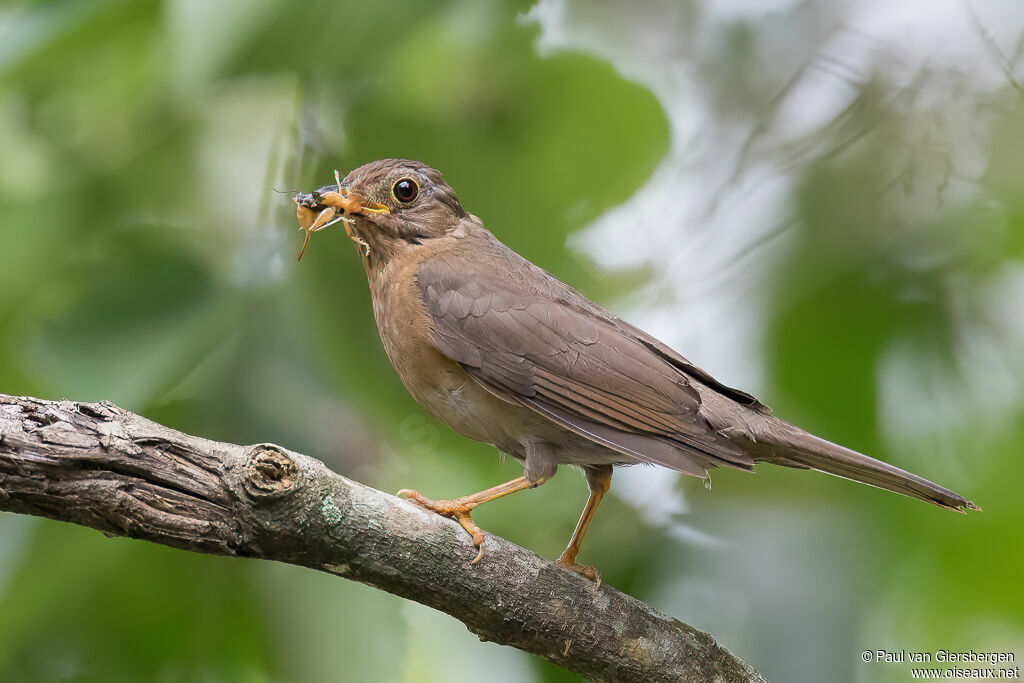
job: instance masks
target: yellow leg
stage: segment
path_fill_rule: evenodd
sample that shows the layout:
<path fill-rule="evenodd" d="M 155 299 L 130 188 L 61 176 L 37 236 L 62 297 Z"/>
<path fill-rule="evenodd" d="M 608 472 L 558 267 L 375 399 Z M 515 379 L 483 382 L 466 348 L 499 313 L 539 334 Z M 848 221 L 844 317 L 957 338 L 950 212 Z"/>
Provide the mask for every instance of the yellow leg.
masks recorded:
<path fill-rule="evenodd" d="M 427 498 L 415 490 L 405 489 L 398 492 L 399 496 L 405 497 L 421 506 L 438 514 L 455 519 L 472 536 L 474 544 L 478 549 L 478 553 L 471 564 L 478 562 L 483 556 L 482 544 L 484 540 L 484 533 L 472 520 L 470 514 L 475 507 L 481 504 L 521 490 L 539 485 L 542 481 L 536 484 L 532 484 L 523 476 L 477 493 L 457 499 L 436 501 Z"/>
<path fill-rule="evenodd" d="M 585 471 L 590 491 L 587 502 L 568 545 L 556 562 L 563 567 L 594 580 L 600 587 L 601 579 L 599 572 L 591 566 L 577 564 L 576 561 L 584 535 L 593 517 L 598 506 L 610 487 L 613 468 L 609 465 L 588 467 Z"/>

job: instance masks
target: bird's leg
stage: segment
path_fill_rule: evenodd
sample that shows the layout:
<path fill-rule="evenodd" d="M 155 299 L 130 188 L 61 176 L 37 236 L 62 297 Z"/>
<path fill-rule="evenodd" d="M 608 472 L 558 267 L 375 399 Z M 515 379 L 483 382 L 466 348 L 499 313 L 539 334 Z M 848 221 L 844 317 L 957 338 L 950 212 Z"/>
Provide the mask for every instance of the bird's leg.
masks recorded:
<path fill-rule="evenodd" d="M 453 500 L 433 501 L 414 490 L 404 489 L 398 492 L 399 496 L 405 497 L 419 505 L 438 514 L 455 519 L 472 536 L 474 544 L 478 549 L 478 554 L 470 564 L 474 564 L 480 560 L 483 554 L 484 533 L 471 518 L 470 513 L 478 505 L 524 489 L 534 487 L 544 482 L 531 483 L 524 475 L 510 481 L 480 492 Z"/>
<path fill-rule="evenodd" d="M 584 467 L 584 471 L 590 491 L 587 502 L 567 547 L 556 562 L 565 568 L 580 574 L 596 582 L 600 587 L 601 579 L 599 572 L 592 566 L 576 564 L 576 559 L 579 552 L 583 537 L 590 523 L 599 504 L 609 489 L 612 475 L 612 465 L 606 465 Z"/>

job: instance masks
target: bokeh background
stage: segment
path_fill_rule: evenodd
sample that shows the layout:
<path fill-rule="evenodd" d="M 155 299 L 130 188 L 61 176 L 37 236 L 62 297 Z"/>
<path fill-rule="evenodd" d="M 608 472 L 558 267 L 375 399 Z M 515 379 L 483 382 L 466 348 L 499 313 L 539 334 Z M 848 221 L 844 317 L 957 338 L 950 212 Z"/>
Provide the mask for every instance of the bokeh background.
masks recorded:
<path fill-rule="evenodd" d="M 520 1 L 338 3 L 273 0 L 85 0 L 4 3 L 0 8 L 0 392 L 55 398 L 106 399 L 185 431 L 241 443 L 277 441 L 385 491 L 413 486 L 437 498 L 462 495 L 519 475 L 517 464 L 434 423 L 405 393 L 379 345 L 362 269 L 341 229 L 315 235 L 302 263 L 290 192 L 330 183 L 334 173 L 388 155 L 421 159 L 443 170 L 465 206 L 511 247 L 662 338 L 728 383 L 752 390 L 782 417 L 963 492 L 986 510 L 966 517 L 824 475 L 784 469 L 714 473 L 714 489 L 650 467 L 620 471 L 580 557 L 601 567 L 607 582 L 711 633 L 774 681 L 908 681 L 909 666 L 861 663 L 863 649 L 1014 651 L 1024 659 L 1024 87 L 1024 17 L 1017 0 Z M 0 514 L 0 681 L 563 681 L 574 677 L 538 659 L 476 639 L 449 617 L 363 586 L 290 566 L 187 554 L 47 521 Z M 568 469 L 544 487 L 484 506 L 474 516 L 483 527 L 554 558 L 567 540 L 587 494 L 581 475 Z"/>

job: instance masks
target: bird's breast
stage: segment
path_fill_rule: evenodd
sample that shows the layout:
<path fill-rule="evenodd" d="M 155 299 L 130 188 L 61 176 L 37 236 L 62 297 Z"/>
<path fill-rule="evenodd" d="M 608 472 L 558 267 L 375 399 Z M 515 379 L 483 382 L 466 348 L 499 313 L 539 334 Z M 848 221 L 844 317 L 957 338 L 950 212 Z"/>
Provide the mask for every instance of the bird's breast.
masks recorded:
<path fill-rule="evenodd" d="M 435 417 L 467 438 L 496 445 L 502 451 L 516 455 L 522 451 L 522 441 L 533 437 L 523 431 L 522 426 L 538 422 L 550 430 L 550 424 L 525 407 L 499 398 L 475 381 L 460 365 L 438 351 L 433 342 L 429 315 L 423 302 L 415 277 L 417 262 L 392 260 L 378 273 L 370 277 L 375 318 L 385 351 L 404 385 L 416 401 Z"/>

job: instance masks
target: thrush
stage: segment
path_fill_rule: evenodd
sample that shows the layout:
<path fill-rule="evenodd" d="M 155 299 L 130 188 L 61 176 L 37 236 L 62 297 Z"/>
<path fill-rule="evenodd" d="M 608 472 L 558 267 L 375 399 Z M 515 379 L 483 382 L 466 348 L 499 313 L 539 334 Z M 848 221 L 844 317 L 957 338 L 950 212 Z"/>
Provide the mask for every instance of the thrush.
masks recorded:
<path fill-rule="evenodd" d="M 424 409 L 465 437 L 492 444 L 524 465 L 523 476 L 479 493 L 452 500 L 432 500 L 411 489 L 399 492 L 423 507 L 458 521 L 471 536 L 482 558 L 484 534 L 470 516 L 477 505 L 548 481 L 563 464 L 582 469 L 591 492 L 559 565 L 599 581 L 596 569 L 575 563 L 583 537 L 610 483 L 614 466 L 648 463 L 706 479 L 711 468 L 726 467 L 749 471 L 759 462 L 825 472 L 959 511 L 980 509 L 964 497 L 914 474 L 820 438 L 776 417 L 754 396 L 724 384 L 657 339 L 626 322 L 507 247 L 461 206 L 456 194 L 437 170 L 417 161 L 387 159 L 366 164 L 331 185 L 295 197 L 300 225 L 310 233 L 341 221 L 357 247 L 371 290 L 373 311 L 385 351 L 408 391 Z"/>

